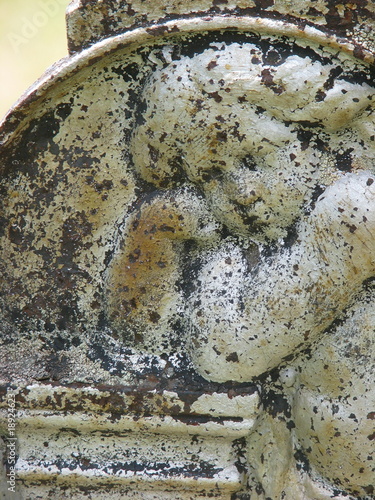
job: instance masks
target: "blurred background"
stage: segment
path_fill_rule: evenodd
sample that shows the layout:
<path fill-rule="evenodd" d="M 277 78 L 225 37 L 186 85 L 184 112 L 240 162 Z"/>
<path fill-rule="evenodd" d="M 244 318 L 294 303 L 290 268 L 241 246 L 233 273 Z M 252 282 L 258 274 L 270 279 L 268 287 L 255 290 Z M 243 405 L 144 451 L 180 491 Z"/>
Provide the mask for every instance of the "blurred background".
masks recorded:
<path fill-rule="evenodd" d="M 27 89 L 31 85 L 41 76 L 48 67 L 58 60 L 67 55 L 67 46 L 65 24 L 65 11 L 71 0 L 0 0 L 0 120 L 9 109 Z"/>

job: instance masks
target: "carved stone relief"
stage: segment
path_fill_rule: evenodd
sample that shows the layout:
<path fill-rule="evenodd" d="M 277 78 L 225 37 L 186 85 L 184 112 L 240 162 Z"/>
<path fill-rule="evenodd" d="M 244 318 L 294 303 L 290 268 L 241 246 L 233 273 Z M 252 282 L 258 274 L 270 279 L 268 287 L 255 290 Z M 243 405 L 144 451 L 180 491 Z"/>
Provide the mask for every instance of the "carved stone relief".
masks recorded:
<path fill-rule="evenodd" d="M 320 32 L 281 22 L 220 16 L 209 19 L 183 19 L 154 30 L 140 29 L 110 39 L 64 61 L 46 76 L 3 123 L 1 268 L 2 340 L 0 377 L 4 395 L 14 389 L 23 412 L 19 419 L 19 459 L 17 463 L 21 498 L 37 498 L 40 493 L 63 499 L 64 488 L 77 498 L 104 498 L 110 486 L 115 498 L 158 498 L 317 499 L 374 499 L 374 348 L 375 128 L 372 54 L 363 48 L 360 59 L 351 45 Z M 96 478 L 91 489 L 85 485 L 92 475 Z"/>

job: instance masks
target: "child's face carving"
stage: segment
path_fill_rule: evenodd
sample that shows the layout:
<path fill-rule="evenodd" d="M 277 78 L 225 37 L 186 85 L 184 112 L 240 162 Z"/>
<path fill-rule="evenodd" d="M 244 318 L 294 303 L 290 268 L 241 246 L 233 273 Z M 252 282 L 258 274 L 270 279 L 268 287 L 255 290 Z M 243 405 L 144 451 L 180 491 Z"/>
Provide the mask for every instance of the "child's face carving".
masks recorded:
<path fill-rule="evenodd" d="M 203 192 L 209 206 L 218 220 L 227 226 L 232 233 L 249 237 L 256 241 L 263 242 L 277 239 L 286 235 L 287 230 L 305 211 L 310 204 L 317 186 L 324 184 L 327 173 L 327 168 L 320 168 L 320 160 L 316 151 L 311 147 L 307 147 L 298 140 L 295 133 L 281 123 L 277 123 L 280 131 L 273 134 L 274 144 L 268 143 L 266 152 L 248 146 L 248 150 L 239 149 L 235 139 L 231 145 L 233 157 L 230 161 L 225 157 L 225 165 L 220 165 L 217 158 L 224 158 L 218 147 L 211 162 L 206 160 L 211 156 L 208 147 L 204 155 L 204 163 L 186 155 L 186 167 L 189 177 Z M 254 121 L 252 129 L 257 130 L 257 116 L 250 112 L 250 119 Z M 261 143 L 261 137 L 257 137 L 255 132 L 253 139 L 255 145 Z M 275 120 L 270 118 L 268 126 L 275 128 Z M 261 120 L 263 129 L 265 125 L 264 115 Z M 205 150 L 201 143 L 201 151 Z M 329 173 L 334 176 L 334 170 Z"/>
<path fill-rule="evenodd" d="M 262 50 L 252 43 L 232 44 L 218 43 L 192 58 L 185 56 L 157 72 L 144 89 L 142 123 L 135 128 L 131 148 L 135 167 L 141 177 L 159 187 L 166 188 L 182 181 L 185 176 L 202 190 L 215 216 L 235 234 L 243 235 L 260 242 L 272 241 L 286 236 L 289 227 L 308 210 L 314 197 L 341 175 L 333 160 L 341 150 L 340 134 L 371 102 L 373 91 L 367 83 L 355 84 L 340 76 L 337 80 L 331 81 L 336 66 L 314 58 L 291 54 L 273 65 L 263 57 Z M 360 157 L 363 151 L 353 150 L 353 157 Z"/>

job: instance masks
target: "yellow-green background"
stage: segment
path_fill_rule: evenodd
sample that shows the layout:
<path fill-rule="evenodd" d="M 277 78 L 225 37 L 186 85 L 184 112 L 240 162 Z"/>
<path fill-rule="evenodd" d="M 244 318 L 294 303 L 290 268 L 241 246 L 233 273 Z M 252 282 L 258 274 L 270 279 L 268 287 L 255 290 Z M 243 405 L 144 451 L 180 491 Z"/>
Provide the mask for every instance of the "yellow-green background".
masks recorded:
<path fill-rule="evenodd" d="M 70 0 L 0 0 L 0 120 L 7 111 L 29 86 L 37 80 L 51 64 L 67 55 L 67 47 L 65 25 L 65 12 Z"/>

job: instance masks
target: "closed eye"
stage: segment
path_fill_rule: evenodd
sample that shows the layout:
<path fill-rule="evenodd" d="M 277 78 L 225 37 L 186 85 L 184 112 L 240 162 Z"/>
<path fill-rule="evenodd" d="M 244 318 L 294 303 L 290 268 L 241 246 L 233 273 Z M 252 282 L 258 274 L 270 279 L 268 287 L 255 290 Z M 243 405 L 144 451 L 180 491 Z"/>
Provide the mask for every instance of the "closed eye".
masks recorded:
<path fill-rule="evenodd" d="M 247 169 L 251 171 L 257 171 L 258 169 L 257 164 L 253 156 L 252 155 L 248 155 L 244 157 L 241 160 L 242 165 Z"/>
<path fill-rule="evenodd" d="M 213 180 L 217 180 L 221 178 L 223 175 L 223 171 L 217 167 L 212 167 L 212 168 L 208 170 L 203 172 L 201 175 L 202 180 L 205 182 L 209 182 Z"/>

